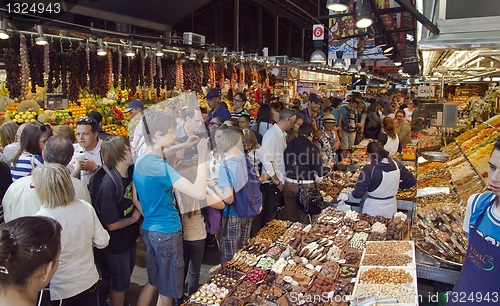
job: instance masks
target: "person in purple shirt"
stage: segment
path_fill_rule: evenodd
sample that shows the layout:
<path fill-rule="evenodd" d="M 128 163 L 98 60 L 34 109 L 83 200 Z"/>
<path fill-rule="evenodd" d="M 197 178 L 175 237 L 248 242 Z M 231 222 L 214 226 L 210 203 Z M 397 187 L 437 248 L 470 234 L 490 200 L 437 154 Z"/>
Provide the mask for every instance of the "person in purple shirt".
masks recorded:
<path fill-rule="evenodd" d="M 211 90 L 210 90 L 205 98 L 207 99 L 207 103 L 210 108 L 207 121 L 210 122 L 212 118 L 219 116 L 224 118 L 224 120 L 227 120 L 231 118 L 231 115 L 227 108 L 224 107 L 220 105 L 220 96 L 218 91 L 214 89 L 213 89 Z"/>

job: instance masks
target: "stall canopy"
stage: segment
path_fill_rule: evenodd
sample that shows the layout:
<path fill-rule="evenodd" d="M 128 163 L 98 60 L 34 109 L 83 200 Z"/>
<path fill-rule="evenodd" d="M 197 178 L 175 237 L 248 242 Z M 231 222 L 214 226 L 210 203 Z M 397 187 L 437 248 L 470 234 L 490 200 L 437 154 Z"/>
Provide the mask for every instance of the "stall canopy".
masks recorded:
<path fill-rule="evenodd" d="M 456 6 L 460 7 L 459 3 L 453 3 L 454 8 L 448 7 L 444 1 L 439 2 L 438 14 L 439 18 L 437 22 L 441 32 L 440 34 L 428 37 L 419 41 L 418 45 L 421 55 L 422 75 L 427 80 L 435 80 L 440 79 L 444 76 L 448 81 L 488 81 L 500 77 L 500 7 L 497 2 L 489 0 L 480 0 L 472 9 L 468 6 L 463 6 L 465 8 L 469 7 L 470 10 L 457 10 Z"/>

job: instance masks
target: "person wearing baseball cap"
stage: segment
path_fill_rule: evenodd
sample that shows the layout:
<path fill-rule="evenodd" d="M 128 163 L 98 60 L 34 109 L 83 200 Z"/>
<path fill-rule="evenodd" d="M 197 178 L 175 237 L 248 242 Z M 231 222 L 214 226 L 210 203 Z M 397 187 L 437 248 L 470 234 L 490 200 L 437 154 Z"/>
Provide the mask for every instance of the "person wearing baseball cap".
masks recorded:
<path fill-rule="evenodd" d="M 131 112 L 131 117 L 135 117 L 135 115 L 139 112 L 141 112 L 143 116 L 144 115 L 143 111 L 144 109 L 144 105 L 142 101 L 138 100 L 132 100 L 124 111 L 125 113 L 130 112 Z"/>
<path fill-rule="evenodd" d="M 144 106 L 144 102 L 137 100 L 132 100 L 124 111 L 125 113 L 130 112 L 131 117 L 138 122 L 137 126 L 133 132 L 133 136 L 130 142 L 131 143 L 132 151 L 134 155 L 134 160 L 139 156 L 144 153 L 145 153 L 148 147 L 146 143 L 145 138 L 143 134 L 143 128 Z"/>
<path fill-rule="evenodd" d="M 207 122 L 209 122 L 215 117 L 219 116 L 227 120 L 231 118 L 231 115 L 227 108 L 224 107 L 220 105 L 220 96 L 218 91 L 214 89 L 213 89 L 209 91 L 205 97 L 207 99 L 207 103 L 210 109 L 208 116 Z"/>
<path fill-rule="evenodd" d="M 324 123 L 320 138 L 321 148 L 321 154 L 329 164 L 337 161 L 336 155 L 336 151 L 340 148 L 340 141 L 336 131 L 336 120 L 333 114 L 325 114 L 323 123 Z"/>

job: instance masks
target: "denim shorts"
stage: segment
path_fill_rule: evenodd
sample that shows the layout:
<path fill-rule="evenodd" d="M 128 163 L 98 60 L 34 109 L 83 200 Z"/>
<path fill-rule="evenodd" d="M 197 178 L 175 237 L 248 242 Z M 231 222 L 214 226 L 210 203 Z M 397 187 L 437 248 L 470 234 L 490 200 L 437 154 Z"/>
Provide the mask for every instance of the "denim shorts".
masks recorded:
<path fill-rule="evenodd" d="M 137 244 L 134 242 L 128 250 L 122 253 L 118 254 L 114 254 L 106 251 L 106 258 L 111 276 L 111 290 L 118 292 L 126 292 L 130 284 L 130 278 L 134 268 L 135 264 L 136 252 Z"/>
<path fill-rule="evenodd" d="M 142 233 L 147 252 L 146 261 L 149 283 L 153 286 L 157 286 L 160 294 L 167 297 L 174 298 L 181 298 L 183 295 L 183 289 L 184 277 L 183 272 L 184 268 L 183 251 L 183 242 L 182 231 L 171 233 L 164 233 L 149 231 L 143 229 Z"/>

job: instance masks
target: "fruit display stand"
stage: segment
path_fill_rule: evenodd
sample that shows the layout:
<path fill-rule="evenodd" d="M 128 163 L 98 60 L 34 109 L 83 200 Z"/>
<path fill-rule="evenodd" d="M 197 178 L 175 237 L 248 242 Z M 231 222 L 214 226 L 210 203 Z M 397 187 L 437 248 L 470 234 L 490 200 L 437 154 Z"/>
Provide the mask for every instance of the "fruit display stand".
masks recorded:
<path fill-rule="evenodd" d="M 296 305 L 299 301 L 305 305 L 323 305 L 323 302 L 332 302 L 337 301 L 349 303 L 361 262 L 363 252 L 370 241 L 391 240 L 384 244 L 383 249 L 400 248 L 391 244 L 392 240 L 396 242 L 402 238 L 404 229 L 409 225 L 405 214 L 397 213 L 390 220 L 380 216 L 370 216 L 366 214 L 359 214 L 353 211 L 343 212 L 332 207 L 323 210 L 314 224 L 307 225 L 279 220 L 272 220 L 253 238 L 249 239 L 242 249 L 238 250 L 231 260 L 225 264 L 223 268 L 195 293 L 189 297 L 189 301 L 185 305 L 257 305 L 267 304 L 272 305 Z M 413 243 L 406 240 L 404 245 L 410 248 L 403 251 L 414 255 Z M 373 246 L 370 260 L 377 256 L 386 256 Z M 407 258 L 394 258 L 398 262 Z M 405 269 L 416 268 L 414 264 Z M 411 280 L 416 280 L 414 271 Z M 410 257 L 410 263 L 415 261 Z"/>

